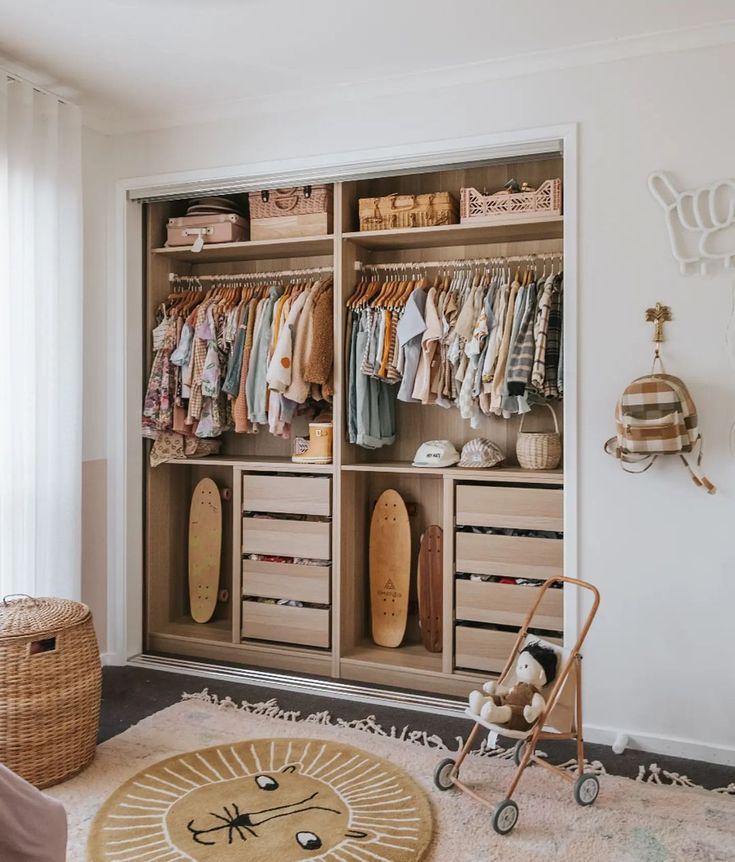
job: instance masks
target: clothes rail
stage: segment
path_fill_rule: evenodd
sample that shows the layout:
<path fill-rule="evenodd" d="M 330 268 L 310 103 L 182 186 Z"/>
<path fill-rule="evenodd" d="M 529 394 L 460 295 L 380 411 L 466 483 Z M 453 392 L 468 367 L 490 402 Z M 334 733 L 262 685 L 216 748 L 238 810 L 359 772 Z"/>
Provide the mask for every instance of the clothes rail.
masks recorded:
<path fill-rule="evenodd" d="M 546 252 L 542 253 L 530 253 L 525 255 L 503 256 L 476 258 L 452 259 L 437 261 L 416 261 L 406 262 L 372 263 L 355 262 L 355 271 L 372 270 L 385 270 L 392 271 L 414 269 L 439 268 L 456 268 L 485 265 L 499 265 L 509 263 L 528 263 L 558 260 L 563 260 L 563 253 L 557 252 Z"/>
<path fill-rule="evenodd" d="M 259 273 L 219 274 L 213 275 L 185 275 L 173 273 L 169 273 L 169 282 L 196 283 L 207 281 L 240 281 L 260 279 L 271 279 L 294 276 L 334 272 L 332 266 L 317 267 L 265 272 Z"/>

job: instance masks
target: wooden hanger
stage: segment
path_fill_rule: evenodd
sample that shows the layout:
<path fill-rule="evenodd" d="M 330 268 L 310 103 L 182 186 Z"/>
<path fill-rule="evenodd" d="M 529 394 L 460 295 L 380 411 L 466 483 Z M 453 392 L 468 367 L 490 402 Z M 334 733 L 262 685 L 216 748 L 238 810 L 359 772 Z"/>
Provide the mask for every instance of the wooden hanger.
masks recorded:
<path fill-rule="evenodd" d="M 355 288 L 354 292 L 346 301 L 346 307 L 350 309 L 354 309 L 364 293 L 367 287 L 368 281 L 364 275 L 363 275 Z"/>
<path fill-rule="evenodd" d="M 359 307 L 362 308 L 372 303 L 373 298 L 379 294 L 383 285 L 379 280 L 375 279 L 371 281 L 365 294 L 360 302 Z"/>

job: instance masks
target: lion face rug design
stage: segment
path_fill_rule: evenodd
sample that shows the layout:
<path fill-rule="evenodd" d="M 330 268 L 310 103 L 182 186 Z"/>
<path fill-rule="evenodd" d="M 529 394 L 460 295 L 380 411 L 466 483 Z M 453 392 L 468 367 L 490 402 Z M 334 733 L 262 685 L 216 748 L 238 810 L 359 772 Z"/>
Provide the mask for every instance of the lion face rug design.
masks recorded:
<path fill-rule="evenodd" d="M 323 862 L 413 862 L 422 858 L 432 834 L 432 817 L 424 792 L 405 772 L 384 760 L 347 745 L 318 740 L 292 739 L 263 739 L 218 746 L 169 758 L 134 776 L 110 797 L 95 819 L 89 843 L 89 859 L 98 862 L 190 862 L 300 862 L 307 859 Z"/>

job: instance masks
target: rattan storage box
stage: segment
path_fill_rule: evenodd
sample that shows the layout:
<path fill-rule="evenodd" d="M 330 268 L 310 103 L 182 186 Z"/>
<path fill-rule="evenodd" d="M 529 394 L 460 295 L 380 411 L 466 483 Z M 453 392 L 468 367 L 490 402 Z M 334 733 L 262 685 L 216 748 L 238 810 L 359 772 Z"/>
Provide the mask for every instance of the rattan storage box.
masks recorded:
<path fill-rule="evenodd" d="M 87 767 L 95 755 L 101 700 L 101 671 L 99 651 L 89 608 L 77 602 L 51 598 L 9 597 L 0 601 L 0 762 L 39 788 L 48 787 L 68 779 Z"/>

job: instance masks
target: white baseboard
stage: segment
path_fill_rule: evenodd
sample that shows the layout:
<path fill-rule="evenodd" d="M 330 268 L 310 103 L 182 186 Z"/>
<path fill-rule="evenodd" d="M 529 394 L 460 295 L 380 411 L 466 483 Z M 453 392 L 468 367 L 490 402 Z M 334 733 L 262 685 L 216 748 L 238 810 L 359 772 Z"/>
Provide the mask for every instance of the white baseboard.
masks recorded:
<path fill-rule="evenodd" d="M 102 666 L 120 666 L 126 663 L 125 659 L 119 658 L 115 653 L 109 652 L 100 653 L 100 659 Z"/>
<path fill-rule="evenodd" d="M 712 745 L 694 740 L 675 737 L 669 737 L 634 731 L 626 729 L 621 731 L 630 737 L 627 748 L 647 753 L 665 755 L 702 761 L 720 765 L 735 766 L 735 748 L 724 746 Z M 621 732 L 619 728 L 585 725 L 585 741 L 611 746 Z"/>

